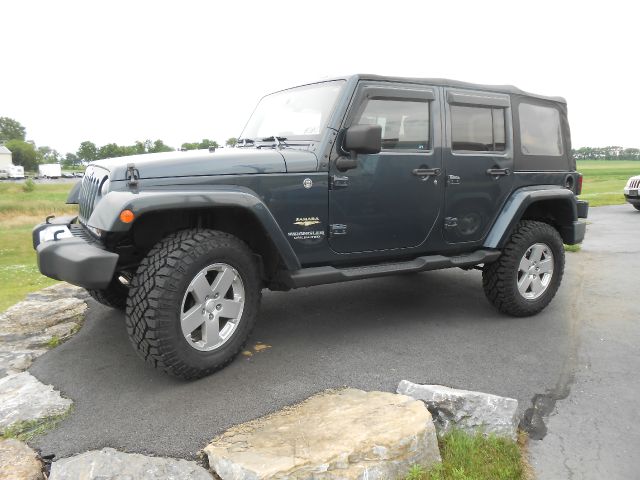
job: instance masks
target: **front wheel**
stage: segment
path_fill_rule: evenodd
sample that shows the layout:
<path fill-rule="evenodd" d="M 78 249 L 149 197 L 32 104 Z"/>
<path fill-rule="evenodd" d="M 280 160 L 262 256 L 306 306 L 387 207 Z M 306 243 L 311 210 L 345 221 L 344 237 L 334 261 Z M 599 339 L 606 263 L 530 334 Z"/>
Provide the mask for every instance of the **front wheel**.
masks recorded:
<path fill-rule="evenodd" d="M 633 206 L 635 209 L 640 211 L 640 204 L 634 204 Z"/>
<path fill-rule="evenodd" d="M 199 378 L 224 367 L 239 353 L 255 323 L 261 295 L 259 270 L 251 250 L 239 239 L 226 233 L 212 230 L 193 229 L 172 233 L 158 243 L 141 263 L 133 280 L 127 302 L 126 319 L 128 334 L 138 354 L 148 362 L 170 374 L 187 379 Z"/>
<path fill-rule="evenodd" d="M 511 315 L 521 317 L 533 315 L 541 311 L 551 302 L 560 285 L 564 270 L 564 251 L 562 239 L 556 229 L 544 222 L 525 220 L 518 224 L 498 260 L 483 267 L 483 285 L 485 293 L 490 302 L 500 311 Z"/>

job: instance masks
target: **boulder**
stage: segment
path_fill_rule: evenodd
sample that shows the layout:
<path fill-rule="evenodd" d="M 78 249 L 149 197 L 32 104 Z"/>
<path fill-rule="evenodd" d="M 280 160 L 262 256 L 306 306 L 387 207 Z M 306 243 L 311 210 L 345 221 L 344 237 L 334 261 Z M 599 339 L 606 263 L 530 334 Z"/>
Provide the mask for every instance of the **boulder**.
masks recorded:
<path fill-rule="evenodd" d="M 98 451 L 91 451 L 53 462 L 48 480 L 74 480 L 78 479 L 89 480 L 127 479 L 144 480 L 212 480 L 212 476 L 203 468 L 194 462 L 179 459 L 145 456 L 146 455 L 123 453 L 111 448 L 105 448 Z"/>
<path fill-rule="evenodd" d="M 42 466 L 36 453 L 32 449 L 22 442 L 15 439 L 0 439 L 0 478 L 6 480 L 42 480 L 44 477 L 42 471 Z"/>
<path fill-rule="evenodd" d="M 297 405 L 282 410 L 266 417 L 233 427 L 214 439 L 204 450 L 208 457 L 211 470 L 223 480 L 258 479 L 364 479 L 403 478 L 414 463 L 429 466 L 440 460 L 435 428 L 430 415 L 424 404 L 406 396 L 383 392 L 369 392 L 353 389 L 329 391 L 314 396 Z"/>
<path fill-rule="evenodd" d="M 62 282 L 34 293 L 28 294 L 25 300 L 12 306 L 0 315 L 0 377 L 9 374 L 26 370 L 34 359 L 46 352 L 54 338 L 63 341 L 67 339 L 79 330 L 84 320 L 84 315 L 87 309 L 84 299 L 89 296 L 85 289 Z"/>
<path fill-rule="evenodd" d="M 47 351 L 46 349 L 36 349 L 24 348 L 18 345 L 4 344 L 0 347 L 0 378 L 8 374 L 18 373 L 27 369 L 31 366 L 33 360 Z"/>
<path fill-rule="evenodd" d="M 63 414 L 70 408 L 72 401 L 64 398 L 50 385 L 45 385 L 27 372 L 16 373 L 0 378 L 0 431 L 18 422 L 35 420 Z"/>
<path fill-rule="evenodd" d="M 4 313 L 0 314 L 0 332 L 4 338 L 13 335 L 28 335 L 39 334 L 49 327 L 59 324 L 68 322 L 81 323 L 87 308 L 86 302 L 77 298 L 71 297 L 45 301 L 33 300 L 26 300 L 9 307 Z"/>
<path fill-rule="evenodd" d="M 517 435 L 518 420 L 517 413 L 518 401 L 514 399 L 480 392 L 455 389 L 439 385 L 422 385 L 403 380 L 401 380 L 396 392 L 424 401 L 432 415 L 439 433 L 445 433 L 454 428 L 473 434 L 478 432 L 516 439 Z"/>
<path fill-rule="evenodd" d="M 61 282 L 32 293 L 27 294 L 26 300 L 49 301 L 64 298 L 68 298 L 72 297 L 84 300 L 90 297 L 87 291 L 83 288 L 65 282 Z"/>

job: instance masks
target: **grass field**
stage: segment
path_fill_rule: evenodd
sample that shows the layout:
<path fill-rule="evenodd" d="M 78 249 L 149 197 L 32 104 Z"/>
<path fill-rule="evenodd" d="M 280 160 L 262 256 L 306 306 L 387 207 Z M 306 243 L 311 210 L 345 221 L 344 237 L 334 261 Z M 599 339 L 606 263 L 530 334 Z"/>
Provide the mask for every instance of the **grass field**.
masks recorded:
<path fill-rule="evenodd" d="M 623 189 L 629 177 L 636 175 L 640 175 L 640 161 L 616 161 L 587 160 L 578 162 L 577 168 L 583 175 L 583 193 L 580 198 L 589 202 L 590 206 L 599 206 L 626 203 L 623 194 Z"/>
<path fill-rule="evenodd" d="M 442 462 L 428 470 L 415 465 L 404 480 L 524 480 L 530 477 L 530 468 L 526 460 L 526 440 L 523 436 L 518 443 L 502 438 L 491 436 L 485 437 L 480 434 L 471 436 L 459 431 L 454 431 L 438 439 Z"/>
<path fill-rule="evenodd" d="M 36 184 L 33 192 L 24 192 L 21 183 L 0 182 L 0 312 L 23 298 L 26 293 L 37 290 L 54 283 L 54 281 L 40 275 L 37 269 L 35 255 L 32 247 L 31 230 L 34 225 L 43 221 L 48 214 L 60 215 L 74 213 L 77 207 L 64 204 L 72 183 Z M 580 161 L 577 168 L 584 176 L 582 199 L 588 200 L 591 206 L 625 203 L 622 190 L 629 176 L 640 174 L 640 162 L 626 161 Z"/>
<path fill-rule="evenodd" d="M 37 184 L 34 191 L 28 193 L 23 191 L 21 183 L 0 183 L 0 312 L 20 300 L 28 293 L 52 285 L 55 281 L 41 275 L 37 269 L 35 253 L 32 246 L 31 231 L 34 225 L 43 221 L 48 214 L 62 215 L 72 213 L 76 210 L 75 206 L 65 205 L 65 201 L 72 184 Z"/>

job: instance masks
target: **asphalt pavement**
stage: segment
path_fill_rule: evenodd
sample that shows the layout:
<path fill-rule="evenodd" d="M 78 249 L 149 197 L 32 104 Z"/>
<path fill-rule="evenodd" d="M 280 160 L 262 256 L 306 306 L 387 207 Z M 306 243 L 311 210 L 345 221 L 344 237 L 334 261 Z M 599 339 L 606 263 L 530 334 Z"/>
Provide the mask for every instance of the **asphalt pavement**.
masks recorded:
<path fill-rule="evenodd" d="M 483 296 L 480 272 L 455 269 L 316 287 L 288 292 L 265 292 L 258 323 L 248 347 L 261 343 L 270 346 L 248 356 L 239 356 L 231 365 L 216 374 L 191 383 L 166 376 L 143 363 L 132 350 L 126 335 L 123 314 L 92 302 L 83 328 L 75 337 L 37 360 L 30 371 L 40 380 L 54 385 L 76 403 L 74 413 L 54 430 L 34 441 L 44 455 L 55 454 L 58 458 L 107 446 L 126 451 L 191 458 L 214 436 L 233 425 L 258 417 L 302 400 L 323 389 L 346 386 L 371 390 L 394 391 L 401 378 L 420 383 L 434 383 L 514 397 L 520 401 L 520 411 L 540 437 L 545 434 L 545 413 L 540 401 L 551 393 L 559 407 L 564 402 L 560 398 L 571 390 L 580 347 L 584 300 L 597 301 L 584 290 L 588 284 L 585 257 L 608 252 L 617 227 L 634 221 L 635 232 L 640 232 L 640 213 L 628 206 L 594 211 L 587 238 L 594 235 L 596 222 L 607 220 L 607 226 L 597 230 L 610 230 L 611 241 L 586 243 L 584 252 L 568 255 L 563 284 L 551 305 L 537 317 L 513 318 L 497 313 Z M 601 265 L 609 277 L 616 277 L 616 268 L 621 272 L 609 289 L 598 296 L 598 312 L 612 311 L 624 302 L 619 296 L 609 297 L 618 282 L 633 279 L 623 260 Z M 592 415 L 588 407 L 581 415 Z M 552 421 L 547 438 L 553 433 Z M 615 384 L 627 381 L 623 376 Z"/>
<path fill-rule="evenodd" d="M 569 381 L 568 395 L 555 403 L 546 422 L 547 434 L 542 441 L 532 441 L 529 445 L 538 480 L 576 479 L 597 479 L 634 480 L 640 478 L 640 401 L 640 301 L 639 297 L 640 253 L 640 212 L 629 205 L 596 208 L 591 210 L 587 237 L 579 254 L 581 284 L 574 302 L 577 308 L 576 349 Z M 547 401 L 558 393 L 562 396 L 561 388 L 548 392 Z"/>

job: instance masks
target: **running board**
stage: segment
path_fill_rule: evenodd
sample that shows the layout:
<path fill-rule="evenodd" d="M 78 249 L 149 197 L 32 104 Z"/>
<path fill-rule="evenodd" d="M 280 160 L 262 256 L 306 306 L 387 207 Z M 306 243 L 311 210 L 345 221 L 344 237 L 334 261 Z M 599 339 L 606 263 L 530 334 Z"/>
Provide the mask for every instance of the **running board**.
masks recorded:
<path fill-rule="evenodd" d="M 337 268 L 328 266 L 305 268 L 290 273 L 287 283 L 293 288 L 297 288 L 384 276 L 403 273 L 428 271 L 456 267 L 470 267 L 480 264 L 493 262 L 500 256 L 501 252 L 497 250 L 478 250 L 471 253 L 452 256 L 435 255 L 419 257 L 409 261 L 344 268 Z"/>

